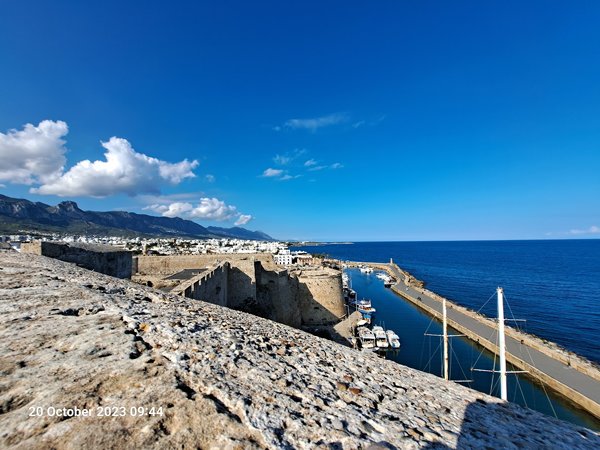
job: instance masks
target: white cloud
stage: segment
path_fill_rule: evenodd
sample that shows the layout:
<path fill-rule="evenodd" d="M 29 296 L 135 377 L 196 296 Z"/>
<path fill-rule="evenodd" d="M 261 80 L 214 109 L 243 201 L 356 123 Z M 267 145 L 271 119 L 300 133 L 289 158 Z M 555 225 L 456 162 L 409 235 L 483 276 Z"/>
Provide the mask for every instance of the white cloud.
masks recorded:
<path fill-rule="evenodd" d="M 251 215 L 240 214 L 239 218 L 238 219 L 235 223 L 236 226 L 240 226 L 245 225 L 253 218 Z"/>
<path fill-rule="evenodd" d="M 182 193 L 178 193 L 159 195 L 144 194 L 137 197 L 141 203 L 146 204 L 158 204 L 160 205 L 169 204 L 173 202 L 178 202 L 182 201 L 195 199 L 204 195 L 204 192 L 186 192 Z M 143 209 L 149 209 L 147 207 Z"/>
<path fill-rule="evenodd" d="M 223 221 L 224 220 L 229 220 L 239 215 L 235 206 L 226 205 L 224 202 L 215 198 L 201 198 L 199 204 L 189 212 L 190 217 L 211 220 Z"/>
<path fill-rule="evenodd" d="M 237 219 L 236 223 L 245 224 L 251 220 L 252 216 L 240 213 L 235 206 L 227 204 L 221 200 L 214 198 L 205 197 L 200 199 L 196 207 L 190 202 L 176 202 L 165 204 L 156 203 L 142 208 L 145 210 L 150 210 L 159 214 L 165 217 L 178 217 L 188 219 L 200 219 L 212 221 L 223 221 Z"/>
<path fill-rule="evenodd" d="M 209 183 L 214 183 L 216 180 L 215 176 L 211 174 L 206 174 L 204 178 Z"/>
<path fill-rule="evenodd" d="M 278 177 L 282 175 L 284 171 L 280 169 L 267 168 L 263 173 L 262 176 L 265 177 Z"/>
<path fill-rule="evenodd" d="M 283 175 L 280 179 L 279 177 L 279 181 L 285 181 L 293 179 L 296 179 L 302 176 L 303 175 L 293 175 L 285 174 L 287 175 Z"/>
<path fill-rule="evenodd" d="M 574 235 L 598 234 L 600 234 L 600 227 L 596 226 L 592 226 L 587 229 L 582 230 L 580 229 L 573 229 L 569 231 L 569 234 Z"/>
<path fill-rule="evenodd" d="M 193 205 L 189 203 L 185 202 L 176 202 L 169 205 L 167 209 L 162 212 L 162 215 L 166 217 L 180 217 L 193 210 Z"/>
<path fill-rule="evenodd" d="M 313 159 L 308 159 L 310 160 L 305 161 L 304 166 L 307 167 L 313 166 L 317 164 L 317 161 Z"/>
<path fill-rule="evenodd" d="M 142 208 L 144 210 L 149 210 L 158 213 L 162 215 L 164 213 L 170 209 L 167 205 L 157 204 L 152 204 Z"/>
<path fill-rule="evenodd" d="M 64 155 L 66 151 L 65 142 L 62 138 L 68 133 L 68 126 L 64 121 L 58 121 L 44 120 L 37 125 L 27 124 L 21 130 L 11 129 L 6 134 L 0 133 L 0 181 L 7 181 L 13 183 L 29 185 L 40 182 L 50 182 L 61 174 L 66 160 Z"/>
<path fill-rule="evenodd" d="M 306 149 L 301 148 L 301 149 L 296 148 L 291 152 L 287 152 L 283 155 L 278 154 L 272 159 L 276 164 L 284 166 L 289 164 L 302 155 L 306 153 Z"/>
<path fill-rule="evenodd" d="M 292 158 L 291 156 L 287 154 L 285 155 L 281 155 L 277 154 L 273 159 L 273 161 L 277 164 L 281 165 L 285 165 L 289 164 L 292 160 Z"/>
<path fill-rule="evenodd" d="M 308 171 L 320 171 L 326 169 L 333 169 L 333 170 L 342 168 L 344 167 L 341 163 L 337 162 L 330 165 L 311 165 L 308 167 Z"/>
<path fill-rule="evenodd" d="M 128 141 L 121 138 L 113 137 L 107 142 L 103 142 L 102 146 L 106 149 L 105 155 L 106 161 L 93 161 L 85 160 L 79 162 L 65 173 L 43 184 L 38 188 L 31 189 L 31 193 L 65 196 L 80 196 L 103 197 L 123 193 L 132 196 L 143 193 L 158 193 L 160 184 L 178 184 L 186 178 L 195 177 L 193 169 L 198 166 L 198 160 L 190 161 L 186 159 L 177 163 L 170 163 L 136 152 Z"/>
<path fill-rule="evenodd" d="M 382 115 L 372 120 L 367 121 L 365 120 L 360 120 L 352 124 L 352 127 L 356 129 L 365 126 L 369 126 L 371 127 L 376 126 L 384 120 L 385 120 L 386 116 L 387 115 Z"/>
<path fill-rule="evenodd" d="M 315 118 L 299 119 L 291 119 L 285 122 L 284 126 L 293 129 L 306 129 L 314 133 L 318 129 L 324 127 L 339 124 L 348 121 L 349 118 L 347 114 L 343 113 L 335 113 L 329 115 Z"/>

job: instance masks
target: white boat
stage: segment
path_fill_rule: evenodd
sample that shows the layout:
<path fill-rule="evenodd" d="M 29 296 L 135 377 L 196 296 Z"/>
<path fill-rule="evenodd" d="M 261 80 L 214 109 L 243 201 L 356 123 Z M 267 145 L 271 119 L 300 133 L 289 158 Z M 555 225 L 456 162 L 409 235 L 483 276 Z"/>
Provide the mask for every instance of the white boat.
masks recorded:
<path fill-rule="evenodd" d="M 367 325 L 369 322 L 365 319 L 360 319 L 356 322 L 356 326 L 358 327 Z"/>
<path fill-rule="evenodd" d="M 373 272 L 373 269 L 371 267 L 362 265 L 364 266 L 360 266 L 359 269 L 362 273 L 369 274 Z"/>
<path fill-rule="evenodd" d="M 386 348 L 389 346 L 387 337 L 386 333 L 383 328 L 384 327 L 378 326 L 372 326 L 372 331 L 375 337 L 377 347 L 382 348 Z"/>
<path fill-rule="evenodd" d="M 360 300 L 351 300 L 349 303 L 350 306 L 354 306 L 356 309 L 362 313 L 365 313 L 372 314 L 376 312 L 376 309 L 372 307 L 371 302 L 369 299 L 364 299 Z"/>
<path fill-rule="evenodd" d="M 376 349 L 376 342 L 375 337 L 371 330 L 365 327 L 358 327 L 357 329 L 359 340 L 360 338 L 362 348 L 367 349 Z"/>
<path fill-rule="evenodd" d="M 395 332 L 391 330 L 387 330 L 386 333 L 387 339 L 391 348 L 397 349 L 400 348 L 400 342 L 399 337 Z"/>
<path fill-rule="evenodd" d="M 381 272 L 376 275 L 376 277 L 379 279 L 383 281 L 385 287 L 390 287 L 393 285 L 394 281 L 394 280 L 389 274 L 382 272 Z"/>

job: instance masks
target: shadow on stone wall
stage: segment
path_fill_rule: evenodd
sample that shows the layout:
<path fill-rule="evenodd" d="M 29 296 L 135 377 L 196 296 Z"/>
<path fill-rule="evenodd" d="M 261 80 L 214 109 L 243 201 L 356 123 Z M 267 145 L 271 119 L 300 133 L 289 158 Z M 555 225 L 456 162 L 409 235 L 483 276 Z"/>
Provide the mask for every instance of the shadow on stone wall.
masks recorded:
<path fill-rule="evenodd" d="M 228 296 L 226 306 L 233 309 L 256 315 L 261 317 L 268 318 L 268 310 L 258 303 L 256 295 L 256 285 L 255 280 L 242 270 L 233 266 L 229 268 L 228 285 Z"/>
<path fill-rule="evenodd" d="M 302 321 L 302 329 L 314 335 L 347 345 L 348 345 L 348 340 L 337 332 L 333 327 L 340 322 L 340 318 L 332 313 L 318 301 L 315 299 L 306 283 L 299 282 L 298 290 L 299 306 L 301 311 Z"/>
<path fill-rule="evenodd" d="M 185 290 L 184 296 L 216 304 L 305 330 L 309 333 L 347 345 L 348 341 L 335 330 L 334 326 L 338 324 L 341 318 L 329 309 L 335 306 L 335 290 L 329 291 L 326 283 L 317 284 L 310 286 L 285 270 L 266 270 L 259 261 L 239 260 L 236 266 L 228 265 L 225 278 L 226 288 L 222 285 L 222 277 L 216 275 L 203 278 L 198 287 L 193 285 Z M 315 297 L 314 288 L 320 297 L 321 302 Z M 332 299 L 328 302 L 328 293 Z M 340 295 L 339 301 L 343 302 Z"/>

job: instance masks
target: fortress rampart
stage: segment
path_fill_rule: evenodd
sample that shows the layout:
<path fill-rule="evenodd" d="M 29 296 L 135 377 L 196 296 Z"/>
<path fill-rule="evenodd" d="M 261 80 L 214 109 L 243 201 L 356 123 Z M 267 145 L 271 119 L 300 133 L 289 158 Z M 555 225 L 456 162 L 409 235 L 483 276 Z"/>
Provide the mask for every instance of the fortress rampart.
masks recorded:
<path fill-rule="evenodd" d="M 110 246 L 102 245 L 76 244 L 56 242 L 38 241 L 30 243 L 25 243 L 20 246 L 23 253 L 41 255 L 76 264 L 82 267 L 101 273 L 119 278 L 130 278 L 132 274 L 132 253 L 124 250 L 120 250 Z"/>
<path fill-rule="evenodd" d="M 335 269 L 320 267 L 306 267 L 288 269 L 275 265 L 271 254 L 237 254 L 166 256 L 141 256 L 136 258 L 138 272 L 134 278 L 139 281 L 149 280 L 155 285 L 163 283 L 165 278 L 171 277 L 178 272 L 197 269 L 199 273 L 185 281 L 179 282 L 171 289 L 173 293 L 247 312 L 295 327 L 328 327 L 338 323 L 345 313 L 342 291 L 341 272 Z"/>
<path fill-rule="evenodd" d="M 278 323 L 202 301 L 196 301 L 90 271 L 46 257 L 0 252 L 0 371 L 2 375 L 0 398 L 0 447 L 17 449 L 126 448 L 242 448 L 246 449 L 321 448 L 355 449 L 396 448 L 408 449 L 533 448 L 583 449 L 600 447 L 600 436 L 592 432 L 381 358 L 369 352 L 359 352 Z M 51 409 L 90 410 L 92 415 L 66 418 L 51 414 Z M 98 411 L 116 410 L 115 416 L 100 417 Z M 134 414 L 141 407 L 146 413 Z"/>

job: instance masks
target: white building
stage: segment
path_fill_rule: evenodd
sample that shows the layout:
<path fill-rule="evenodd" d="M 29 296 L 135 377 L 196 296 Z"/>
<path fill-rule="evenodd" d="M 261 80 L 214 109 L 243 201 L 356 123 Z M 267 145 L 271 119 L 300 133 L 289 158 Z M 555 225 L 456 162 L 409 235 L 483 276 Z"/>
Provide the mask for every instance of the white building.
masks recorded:
<path fill-rule="evenodd" d="M 291 265 L 292 263 L 292 256 L 290 250 L 286 249 L 279 249 L 278 253 L 274 255 L 273 256 L 276 264 L 281 265 Z"/>

